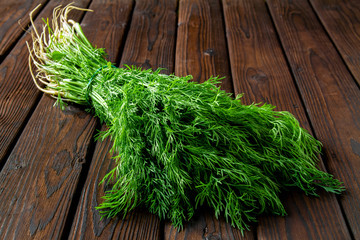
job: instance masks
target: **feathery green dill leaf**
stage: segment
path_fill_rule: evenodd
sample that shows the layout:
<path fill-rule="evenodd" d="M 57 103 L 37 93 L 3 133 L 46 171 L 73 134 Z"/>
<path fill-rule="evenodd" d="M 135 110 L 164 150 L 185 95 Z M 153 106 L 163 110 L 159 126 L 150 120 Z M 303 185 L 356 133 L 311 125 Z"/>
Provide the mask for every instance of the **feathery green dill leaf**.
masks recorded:
<path fill-rule="evenodd" d="M 106 217 L 124 216 L 138 206 L 144 206 L 162 219 L 170 219 L 175 227 L 182 228 L 200 206 L 207 205 L 213 209 L 216 217 L 222 215 L 235 227 L 244 230 L 249 228 L 248 224 L 256 220 L 258 215 L 265 212 L 281 215 L 285 215 L 285 210 L 279 198 L 279 192 L 293 188 L 298 188 L 310 195 L 317 195 L 318 187 L 333 193 L 340 193 L 344 190 L 341 183 L 329 174 L 316 168 L 322 144 L 301 127 L 293 115 L 284 111 L 274 111 L 274 106 L 267 104 L 242 105 L 240 95 L 233 98 L 217 86 L 220 81 L 218 77 L 213 77 L 201 84 L 191 81 L 191 76 L 182 77 L 162 74 L 160 70 L 145 70 L 132 66 L 117 68 L 105 60 L 105 51 L 92 46 L 84 35 L 79 24 L 67 19 L 68 12 L 76 7 L 70 5 L 64 8 L 55 8 L 54 15 L 56 24 L 50 26 L 48 20 L 44 21 L 47 26 L 40 35 L 36 31 L 33 35 L 33 45 L 29 46 L 30 60 L 36 67 L 36 77 L 30 67 L 36 86 L 41 90 L 56 97 L 59 103 L 70 102 L 84 105 L 97 117 L 108 125 L 108 130 L 100 133 L 96 138 L 101 139 L 110 137 L 113 143 L 112 151 L 116 153 L 116 167 L 105 176 L 101 183 L 111 185 L 111 189 L 105 193 L 104 200 L 97 208 Z M 55 18 L 61 16 L 60 21 Z"/>

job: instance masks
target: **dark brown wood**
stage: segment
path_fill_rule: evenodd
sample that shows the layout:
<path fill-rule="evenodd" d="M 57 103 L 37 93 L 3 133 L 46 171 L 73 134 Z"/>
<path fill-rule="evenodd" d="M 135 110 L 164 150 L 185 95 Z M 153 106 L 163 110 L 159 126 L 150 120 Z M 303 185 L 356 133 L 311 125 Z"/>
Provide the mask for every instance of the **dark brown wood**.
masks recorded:
<path fill-rule="evenodd" d="M 119 62 L 120 54 L 123 50 L 121 48 L 123 44 L 125 32 L 127 27 L 131 21 L 130 17 L 133 9 L 134 0 L 99 0 L 97 1 L 93 1 L 89 7 L 94 12 L 88 12 L 85 16 L 81 23 L 84 33 L 90 42 L 95 46 L 105 49 L 107 55 L 106 59 L 115 64 Z"/>
<path fill-rule="evenodd" d="M 35 86 L 30 75 L 28 64 L 28 50 L 26 46 L 26 41 L 31 42 L 31 38 L 30 34 L 26 34 L 23 38 L 21 38 L 12 51 L 6 57 L 0 66 L 0 165 L 5 161 L 4 157 L 9 154 L 16 138 L 26 122 L 25 121 L 33 109 L 35 105 L 39 100 L 41 93 Z M 53 1 L 47 5 L 35 22 L 36 25 L 40 26 L 43 22 L 41 18 L 51 17 L 54 8 L 61 4 L 65 5 L 72 1 Z M 88 4 L 87 0 L 77 1 L 76 5 L 84 7 Z M 80 19 L 80 16 L 84 13 L 74 12 L 70 15 L 75 19 Z"/>
<path fill-rule="evenodd" d="M 150 1 L 142 0 L 140 1 L 136 1 L 136 4 L 132 18 L 131 28 L 128 35 L 121 62 L 121 66 L 125 65 L 133 65 L 141 67 L 145 69 L 152 68 L 152 69 L 163 68 L 168 69 L 163 73 L 172 73 L 174 70 L 174 51 L 176 27 L 176 1 L 172 0 L 168 1 L 164 0 L 152 0 Z"/>
<path fill-rule="evenodd" d="M 60 239 L 65 224 L 72 198 L 74 194 L 82 167 L 85 161 L 87 145 L 92 137 L 92 130 L 95 123 L 90 115 L 75 107 L 70 106 L 64 111 L 51 107 L 54 102 L 50 97 L 44 96 L 26 127 L 0 174 L 1 189 L 0 204 L 1 217 L 0 222 L 0 239 Z M 78 128 L 79 124 L 82 128 Z"/>
<path fill-rule="evenodd" d="M 269 5 L 274 21 L 287 56 L 298 87 L 303 98 L 305 106 L 317 137 L 324 144 L 324 153 L 326 157 L 328 170 L 337 178 L 344 182 L 348 191 L 340 197 L 341 204 L 352 232 L 356 239 L 360 239 L 360 156 L 358 150 L 360 139 L 360 91 L 354 80 L 320 24 L 307 1 L 280 1 L 269 1 Z"/>
<path fill-rule="evenodd" d="M 288 68 L 269 15 L 264 0 L 246 1 L 224 0 L 223 4 L 230 57 L 231 69 L 236 93 L 245 92 L 244 103 L 261 102 L 266 102 L 277 106 L 277 110 L 287 110 L 296 116 L 302 126 L 310 130 L 308 121 L 299 95 Z M 349 239 L 349 234 L 339 206 L 334 195 L 322 193 L 320 198 L 316 199 L 307 197 L 303 193 L 290 192 L 285 194 L 284 205 L 289 215 L 285 217 L 265 216 L 260 218 L 257 231 L 259 239 L 304 239 L 326 238 Z"/>
<path fill-rule="evenodd" d="M 85 185 L 82 194 L 75 219 L 73 225 L 70 238 L 83 239 L 94 239 L 98 238 L 105 239 L 159 239 L 161 234 L 161 223 L 159 218 L 149 213 L 144 209 L 138 209 L 133 212 L 128 214 L 124 220 L 120 218 L 111 220 L 107 219 L 100 221 L 100 217 L 99 213 L 95 208 L 100 202 L 105 190 L 102 184 L 99 188 L 99 183 L 108 171 L 116 166 L 109 153 L 112 145 L 111 141 L 108 139 L 96 144 L 95 152 Z M 166 67 L 169 73 L 173 71 L 173 65 L 175 44 L 176 10 L 176 1 L 163 1 L 159 3 L 156 1 L 144 1 L 136 2 L 131 24 L 125 44 L 121 60 L 121 65 L 126 64 L 133 64 L 147 68 Z M 83 25 L 92 25 L 91 21 L 97 21 L 101 16 L 93 18 L 89 16 L 89 19 L 85 18 Z M 118 15 L 124 17 L 124 13 L 119 12 Z M 114 6 L 114 9 L 119 9 L 119 7 Z M 104 125 L 102 130 L 107 129 Z M 128 9 L 125 14 L 129 14 Z"/>
<path fill-rule="evenodd" d="M 125 220 L 117 219 L 107 219 L 100 220 L 101 217 L 99 211 L 94 208 L 102 202 L 101 198 L 104 194 L 105 190 L 103 185 L 99 185 L 99 183 L 108 171 L 115 167 L 114 162 L 109 153 L 111 146 L 111 141 L 108 139 L 103 142 L 97 144 L 94 153 L 87 179 L 82 192 L 77 210 L 70 233 L 69 239 L 155 239 L 159 234 L 159 220 L 152 216 L 139 212 L 127 216 Z M 134 4 L 132 0 L 123 0 L 115 1 L 102 0 L 104 1 L 94 2 L 90 5 L 90 9 L 97 10 L 93 13 L 88 13 L 83 20 L 81 24 L 85 34 L 90 41 L 99 47 L 105 48 L 109 54 L 108 60 L 112 62 L 117 62 L 121 51 L 120 47 L 124 39 L 126 27 L 130 22 L 130 17 Z M 104 125 L 102 130 L 106 130 Z M 148 225 L 148 227 L 138 227 Z"/>
<path fill-rule="evenodd" d="M 24 29 L 28 26 L 30 22 L 29 18 L 29 14 L 34 8 L 40 4 L 45 5 L 43 4 L 47 2 L 44 0 L 19 0 L 15 1 L 1 1 L 0 4 L 0 58 L 5 55 L 5 54 L 9 49 L 22 34 L 24 34 Z M 34 12 L 35 16 L 42 7 L 40 7 Z"/>
<path fill-rule="evenodd" d="M 360 84 L 360 33 L 359 29 L 360 23 L 360 1 L 354 0 L 344 0 L 340 1 L 324 0 L 311 0 L 312 5 L 316 11 L 318 16 L 337 48 L 357 82 Z"/>
<path fill-rule="evenodd" d="M 101 198 L 105 193 L 104 185 L 98 185 L 102 179 L 115 165 L 109 153 L 112 143 L 109 139 L 104 140 L 101 144 L 97 144 L 86 182 L 83 189 L 76 215 L 74 219 L 69 239 L 159 239 L 160 223 L 157 217 L 154 216 L 145 211 L 138 210 L 133 213 L 127 215 L 125 219 L 121 219 L 121 217 L 113 219 L 106 219 L 100 220 L 101 216 L 98 210 L 94 208 L 102 202 Z"/>
<path fill-rule="evenodd" d="M 327 169 L 346 184 L 347 192 L 336 199 L 335 195 L 321 192 L 320 198 L 306 197 L 300 192 L 283 193 L 282 197 L 288 216 L 262 216 L 243 237 L 221 217 L 218 221 L 210 209 L 201 208 L 180 233 L 167 221 L 162 222 L 145 209 L 138 209 L 122 218 L 100 220 L 100 214 L 95 208 L 102 200 L 106 188 L 98 183 L 114 165 L 109 152 L 112 143 L 109 139 L 97 144 L 92 143 L 98 120 L 72 104 L 63 111 L 52 107 L 54 100 L 38 91 L 32 82 L 28 69 L 28 55 L 25 41 L 31 41 L 30 35 L 22 30 L 29 24 L 28 13 L 40 2 L 45 3 L 35 12 L 37 25 L 43 24 L 41 17 L 51 17 L 53 8 L 59 5 L 66 5 L 70 1 L 50 0 L 0 0 L 0 168 L 0 239 L 141 239 L 360 239 L 360 192 L 359 188 L 360 150 L 360 125 L 359 60 L 360 44 L 358 31 L 360 6 L 357 0 L 304 0 L 300 1 L 280 0 L 151 0 L 120 0 L 76 1 L 75 5 L 92 8 L 95 12 L 87 12 L 81 24 L 89 40 L 97 46 L 106 48 L 109 62 L 134 65 L 146 68 L 166 67 L 168 73 L 174 72 L 178 75 L 194 75 L 194 81 L 202 82 L 212 75 L 226 76 L 222 83 L 222 88 L 229 92 L 244 93 L 243 101 L 246 105 L 255 102 L 267 102 L 276 105 L 278 110 L 288 110 L 300 120 L 301 125 L 317 136 L 324 144 L 323 159 Z M 84 13 L 73 10 L 71 19 L 79 20 Z M 89 165 L 89 158 L 89 151 L 94 154 Z M 321 161 L 319 167 L 326 169 Z"/>
<path fill-rule="evenodd" d="M 177 36 L 175 75 L 181 76 L 192 75 L 197 82 L 203 82 L 213 76 L 221 75 L 220 76 L 228 77 L 222 81 L 222 88 L 228 92 L 233 93 L 233 88 L 231 80 L 224 31 L 221 5 L 219 1 L 215 0 L 195 0 L 185 1 L 181 0 L 179 3 L 178 29 Z M 198 210 L 191 222 L 185 224 L 184 230 L 180 232 L 172 226 L 170 222 L 165 222 L 164 239 L 252 239 L 252 234 L 247 232 L 243 238 L 240 231 L 234 228 L 222 218 L 216 219 L 213 212 L 209 209 Z"/>
<path fill-rule="evenodd" d="M 27 239 L 33 238 L 52 239 L 60 238 L 66 221 L 72 198 L 74 194 L 82 167 L 85 161 L 86 151 L 95 123 L 90 116 L 70 105 L 65 112 L 60 112 L 58 108 L 51 108 L 55 101 L 47 96 L 42 98 L 9 157 L 0 174 L 1 191 L 0 208 L 1 215 L 0 222 L 0 239 L 12 238 Z M 25 45 L 26 36 L 16 46 L 3 63 L 8 69 L 7 74 L 0 82 L 4 84 L 7 96 L 8 103 L 3 109 L 8 110 L 1 113 L 8 119 L 17 122 L 23 121 L 39 94 L 34 89 L 32 80 L 28 73 L 27 60 L 27 51 Z M 53 8 L 61 4 L 67 4 L 67 1 L 54 1 L 46 6 L 41 15 L 45 17 L 51 16 Z M 73 13 L 70 17 L 76 20 L 80 19 L 82 12 Z M 77 6 L 83 7 L 87 6 L 87 1 L 77 2 Z M 2 128 L 14 126 L 1 125 Z M 80 125 L 77 132 L 73 130 Z M 13 63 L 13 68 L 9 64 Z"/>
<path fill-rule="evenodd" d="M 220 2 L 216 0 L 207 1 L 197 0 L 186 1 L 182 0 L 179 3 L 178 27 L 175 66 L 175 73 L 180 76 L 193 75 L 193 81 L 202 82 L 213 76 L 225 77 L 222 81 L 221 85 L 224 90 L 233 93 L 233 87 L 230 74 L 226 44 L 226 39 L 223 24 L 224 24 Z"/>
<path fill-rule="evenodd" d="M 253 232 L 245 231 L 243 236 L 240 231 L 234 228 L 229 224 L 228 225 L 223 217 L 215 218 L 213 212 L 206 209 L 205 210 L 196 215 L 190 222 L 186 223 L 183 230 L 179 231 L 172 226 L 170 222 L 165 222 L 165 230 L 164 239 L 167 240 L 175 239 L 176 240 L 187 240 L 210 239 L 229 239 L 233 240 L 237 239 L 246 240 L 251 240 L 255 239 Z"/>

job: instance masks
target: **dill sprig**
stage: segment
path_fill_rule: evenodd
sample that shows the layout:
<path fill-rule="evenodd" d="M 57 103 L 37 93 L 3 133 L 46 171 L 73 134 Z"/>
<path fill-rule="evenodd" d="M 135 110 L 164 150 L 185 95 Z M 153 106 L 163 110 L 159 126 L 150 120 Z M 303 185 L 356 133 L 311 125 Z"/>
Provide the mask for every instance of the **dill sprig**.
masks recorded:
<path fill-rule="evenodd" d="M 307 194 L 316 196 L 319 187 L 333 193 L 339 193 L 344 190 L 341 183 L 330 174 L 317 169 L 318 156 L 322 144 L 301 127 L 293 115 L 285 111 L 274 111 L 274 106 L 267 104 L 242 105 L 240 95 L 235 98 L 218 87 L 219 78 L 213 77 L 201 84 L 191 81 L 191 76 L 180 77 L 162 74 L 160 70 L 145 70 L 132 66 L 117 68 L 105 60 L 105 51 L 92 46 L 83 33 L 79 24 L 66 18 L 71 9 L 83 10 L 68 4 L 67 8 L 55 8 L 52 24 L 47 19 L 40 35 L 34 27 L 32 46 L 28 45 L 30 55 L 29 60 L 30 70 L 37 88 L 59 99 L 57 103 L 71 102 L 84 105 L 108 126 L 108 130 L 100 133 L 96 138 L 101 139 L 110 137 L 113 143 L 112 150 L 115 154 L 116 167 L 105 176 L 101 183 L 111 185 L 110 191 L 105 192 L 104 201 L 97 207 L 105 217 L 114 217 L 120 214 L 124 216 L 130 211 L 139 206 L 144 206 L 162 219 L 169 218 L 176 227 L 181 229 L 185 221 L 190 220 L 197 208 L 206 205 L 214 209 L 216 217 L 223 215 L 233 226 L 243 230 L 248 228 L 248 223 L 255 221 L 258 215 L 265 212 L 281 215 L 285 215 L 285 210 L 279 198 L 279 192 L 293 188 L 299 188 Z M 36 76 L 31 67 L 32 63 L 36 66 Z"/>

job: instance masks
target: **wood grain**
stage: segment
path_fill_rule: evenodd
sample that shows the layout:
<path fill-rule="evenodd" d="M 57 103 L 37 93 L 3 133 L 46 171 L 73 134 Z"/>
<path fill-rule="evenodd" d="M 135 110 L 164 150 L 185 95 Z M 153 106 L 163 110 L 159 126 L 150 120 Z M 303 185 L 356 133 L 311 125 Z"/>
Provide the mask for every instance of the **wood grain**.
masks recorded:
<path fill-rule="evenodd" d="M 158 217 L 151 214 L 145 209 L 140 208 L 127 215 L 125 219 L 105 219 L 100 221 L 100 217 L 99 213 L 95 208 L 100 202 L 105 190 L 102 184 L 99 188 L 99 183 L 108 171 L 115 166 L 110 154 L 108 154 L 113 143 L 109 139 L 97 143 L 87 179 L 84 187 L 71 232 L 70 239 L 155 239 L 159 239 L 161 235 L 161 223 Z M 121 65 L 126 64 L 135 64 L 147 68 L 167 67 L 169 73 L 173 71 L 174 60 L 176 16 L 175 12 L 176 8 L 176 1 L 165 1 L 157 3 L 157 1 L 137 1 L 134 10 L 130 27 L 125 44 L 121 60 Z M 84 19 L 83 25 L 92 25 L 91 21 L 97 21 L 100 16 L 92 18 Z M 118 12 L 119 7 L 113 6 L 119 16 L 124 17 L 124 13 Z M 129 15 L 129 9 L 125 12 Z M 102 130 L 107 129 L 103 125 Z M 115 24 L 112 20 L 110 23 Z M 105 12 L 100 14 L 108 14 Z"/>
<path fill-rule="evenodd" d="M 360 1 L 354 0 L 330 1 L 332 0 L 311 0 L 312 5 L 325 28 L 354 77 L 360 85 Z"/>
<path fill-rule="evenodd" d="M 360 91 L 354 80 L 317 19 L 309 4 L 305 1 L 276 1 L 269 1 L 269 5 L 274 21 L 287 56 L 298 87 L 303 98 L 305 106 L 317 137 L 324 144 L 324 152 L 328 169 L 337 178 L 344 182 L 347 192 L 340 197 L 340 201 L 350 227 L 355 239 L 360 239 L 360 170 L 360 156 L 357 151 L 360 140 Z"/>
<path fill-rule="evenodd" d="M 218 0 L 205 1 L 199 0 L 181 0 L 179 4 L 179 8 L 178 25 L 175 66 L 175 73 L 180 76 L 193 75 L 193 81 L 202 82 L 208 79 L 212 76 L 224 77 L 221 84 L 222 88 L 227 91 L 233 93 L 233 87 L 230 72 L 224 27 L 221 5 Z"/>
<path fill-rule="evenodd" d="M 119 218 L 102 220 L 98 210 L 94 208 L 102 202 L 101 198 L 107 189 L 102 185 L 98 185 L 105 175 L 105 174 L 115 167 L 114 161 L 111 159 L 112 155 L 108 153 L 113 143 L 108 138 L 100 144 L 97 144 L 86 182 L 83 189 L 76 215 L 74 219 L 69 239 L 158 239 L 159 237 L 160 222 L 157 217 L 151 215 L 145 210 L 138 210 L 133 213 L 127 215 L 125 219 Z"/>
<path fill-rule="evenodd" d="M 0 66 L 0 166 L 5 162 L 4 157 L 8 155 L 24 125 L 27 122 L 25 121 L 32 112 L 41 95 L 41 93 L 35 86 L 30 75 L 28 64 L 28 50 L 26 46 L 26 41 L 31 42 L 31 38 L 30 34 L 25 34 L 18 42 L 11 52 L 6 57 Z M 61 4 L 65 5 L 72 1 L 53 1 L 48 4 L 34 23 L 38 26 L 43 23 L 41 18 L 51 17 L 54 8 Z M 71 17 L 75 19 L 80 19 L 80 16 L 84 13 L 78 12 L 72 12 Z M 87 0 L 77 1 L 77 6 L 87 6 L 88 2 Z"/>
<path fill-rule="evenodd" d="M 226 239 L 233 240 L 237 239 L 246 240 L 251 240 L 255 239 L 253 232 L 246 231 L 242 236 L 241 231 L 240 231 L 230 226 L 222 216 L 216 219 L 212 210 L 206 209 L 202 209 L 194 216 L 192 220 L 184 225 L 184 230 L 180 231 L 171 226 L 170 222 L 165 222 L 165 230 L 164 239 L 167 240 L 175 239 L 176 240 L 191 240 L 206 239 L 217 240 Z"/>
<path fill-rule="evenodd" d="M 51 108 L 55 101 L 47 97 L 43 97 L 26 126 L 9 157 L 0 174 L 1 191 L 0 208 L 1 215 L 0 224 L 0 239 L 6 239 L 10 238 L 29 239 L 37 238 L 44 239 L 57 239 L 61 237 L 71 202 L 86 155 L 86 151 L 95 123 L 89 116 L 75 107 L 68 107 L 66 111 L 61 112 L 56 108 Z M 18 131 L 19 127 L 15 124 L 21 124 L 35 103 L 37 98 L 40 94 L 35 90 L 27 68 L 27 52 L 24 41 L 28 40 L 29 35 L 25 35 L 19 42 L 3 63 L 6 68 L 4 77 L 0 82 L 5 85 L 6 95 L 1 94 L 1 100 L 5 99 L 7 104 L 2 106 L 2 115 L 8 121 L 15 121 L 14 125 L 1 125 L 2 129 Z M 54 1 L 47 5 L 41 15 L 45 17 L 51 16 L 53 8 L 61 4 L 67 4 L 67 1 Z M 70 17 L 74 19 L 80 19 L 82 13 L 74 12 Z M 76 6 L 86 7 L 89 2 L 79 1 Z M 15 136 L 11 131 L 6 140 Z"/>
<path fill-rule="evenodd" d="M 29 14 L 34 8 L 40 4 L 44 5 L 47 2 L 44 0 L 19 0 L 15 1 L 1 1 L 0 4 L 0 58 L 1 59 L 10 48 L 13 44 L 14 45 L 21 35 L 24 34 L 24 29 L 30 24 Z M 34 16 L 40 11 L 41 7 L 34 12 Z"/>
<path fill-rule="evenodd" d="M 302 126 L 310 130 L 308 121 L 301 100 L 291 76 L 274 28 L 266 8 L 265 2 L 260 0 L 252 1 L 240 1 L 224 0 L 223 3 L 231 66 L 232 74 L 236 93 L 245 92 L 244 102 L 248 103 L 257 102 L 266 102 L 277 106 L 277 110 L 287 110 L 296 116 Z M 310 198 L 299 192 L 284 193 L 283 202 L 288 213 L 287 217 L 264 216 L 260 218 L 257 230 L 258 239 L 315 239 L 318 235 L 324 238 L 331 237 L 339 239 L 349 239 L 349 234 L 338 204 L 334 195 L 322 193 L 320 198 Z"/>
<path fill-rule="evenodd" d="M 86 155 L 87 144 L 90 140 L 95 123 L 89 115 L 77 108 L 70 106 L 64 111 L 51 107 L 54 102 L 50 97 L 44 96 L 41 100 L 0 174 L 1 189 L 0 204 L 0 239 L 60 239 L 70 205 Z"/>
<path fill-rule="evenodd" d="M 121 62 L 121 67 L 125 64 L 138 66 L 145 69 L 152 68 L 152 69 L 163 68 L 168 69 L 162 72 L 165 73 L 172 73 L 174 70 L 174 50 L 176 27 L 176 1 L 172 0 L 168 1 L 164 0 L 153 0 L 149 1 L 141 0 L 136 2 L 136 4 L 132 18 L 131 28 L 128 34 Z"/>
<path fill-rule="evenodd" d="M 134 0 L 99 0 L 97 1 L 93 1 L 89 7 L 94 12 L 88 12 L 85 16 L 81 23 L 81 25 L 86 36 L 93 45 L 105 49 L 107 55 L 106 59 L 115 64 L 119 62 L 121 54 L 120 54 L 123 50 L 121 48 L 125 39 L 126 29 L 131 21 L 130 17 L 133 9 Z"/>
<path fill-rule="evenodd" d="M 179 2 L 179 8 L 178 25 L 175 67 L 175 74 L 179 76 L 192 75 L 197 82 L 202 82 L 215 75 L 226 76 L 221 85 L 224 90 L 233 93 L 233 88 L 231 79 L 226 46 L 221 7 L 219 1 L 215 0 L 208 1 L 202 0 L 193 0 L 185 1 L 183 0 Z M 247 232 L 243 238 L 240 231 L 231 227 L 224 218 L 216 219 L 213 212 L 209 208 L 200 209 L 191 221 L 185 224 L 184 230 L 180 232 L 172 226 L 170 222 L 165 222 L 164 239 L 252 239 L 252 234 Z"/>
<path fill-rule="evenodd" d="M 135 214 L 129 215 L 125 220 L 117 219 L 107 219 L 101 220 L 100 212 L 94 208 L 102 201 L 101 198 L 106 190 L 103 185 L 99 185 L 99 183 L 108 171 L 114 167 L 114 163 L 109 152 L 112 143 L 108 139 L 103 142 L 97 144 L 93 156 L 85 184 L 83 188 L 76 213 L 68 239 L 122 239 L 126 238 L 133 239 L 154 239 L 158 228 L 159 221 L 152 216 L 145 215 L 140 212 Z M 124 40 L 126 27 L 130 24 L 130 17 L 134 4 L 132 0 L 121 0 L 115 1 L 102 0 L 104 1 L 94 2 L 90 5 L 90 9 L 97 10 L 92 13 L 87 13 L 81 24 L 84 32 L 89 41 L 100 47 L 105 48 L 108 53 L 108 60 L 115 63 L 118 62 L 121 49 L 120 48 Z M 144 225 L 149 224 L 148 228 L 139 229 L 137 225 Z"/>
<path fill-rule="evenodd" d="M 319 198 L 306 197 L 300 192 L 284 193 L 282 197 L 288 217 L 264 216 L 243 236 L 221 218 L 217 220 L 209 209 L 200 209 L 182 232 L 178 232 L 169 222 L 163 222 L 140 207 L 124 219 L 100 220 L 99 212 L 95 210 L 106 190 L 99 182 L 108 171 L 114 167 L 109 151 L 111 143 L 108 139 L 96 145 L 93 156 L 89 156 L 93 151 L 91 143 L 97 124 L 97 120 L 76 106 L 70 106 L 64 111 L 52 107 L 54 100 L 41 94 L 35 87 L 28 72 L 28 57 L 25 42 L 30 40 L 29 34 L 22 32 L 29 22 L 27 13 L 40 2 L 45 3 L 36 11 L 38 25 L 43 21 L 39 18 L 51 16 L 53 8 L 61 4 L 66 5 L 69 1 L 49 0 L 0 0 L 0 168 L 0 239 L 58 239 L 68 237 L 72 239 L 360 239 L 360 186 L 359 182 L 360 154 L 359 32 L 359 3 L 355 0 L 309 0 L 311 7 L 307 1 L 263 0 L 248 1 L 244 0 L 150 0 L 106 0 L 92 1 L 90 8 L 96 12 L 86 14 L 81 24 L 90 41 L 99 47 L 106 47 L 109 61 L 122 65 L 133 64 L 146 68 L 166 67 L 166 74 L 174 71 L 179 75 L 193 74 L 195 81 L 201 82 L 213 75 L 227 76 L 222 83 L 222 88 L 229 92 L 244 93 L 243 101 L 246 105 L 255 102 L 267 102 L 276 105 L 278 110 L 288 110 L 298 118 L 302 126 L 315 134 L 324 144 L 323 159 L 327 169 L 346 184 L 347 192 L 336 199 L 334 195 L 321 192 Z M 72 18 L 79 21 L 83 13 L 72 11 Z M 76 5 L 87 7 L 90 0 L 76 1 Z M 87 162 L 92 157 L 90 167 Z M 320 162 L 320 167 L 324 169 L 324 164 Z"/>

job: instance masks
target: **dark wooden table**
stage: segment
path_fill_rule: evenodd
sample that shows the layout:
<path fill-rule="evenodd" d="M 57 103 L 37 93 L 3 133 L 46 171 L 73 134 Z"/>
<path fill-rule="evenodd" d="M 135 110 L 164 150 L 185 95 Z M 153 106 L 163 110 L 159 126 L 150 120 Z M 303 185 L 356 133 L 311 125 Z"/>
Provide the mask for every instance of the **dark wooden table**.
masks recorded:
<path fill-rule="evenodd" d="M 168 73 L 174 72 L 178 75 L 193 75 L 195 81 L 201 82 L 213 75 L 227 76 L 223 81 L 222 88 L 235 94 L 244 93 L 243 103 L 264 102 L 276 105 L 278 110 L 288 110 L 299 119 L 300 123 L 323 143 L 323 152 L 319 166 L 344 182 L 348 191 L 340 196 L 320 192 L 320 198 L 308 197 L 299 192 L 284 193 L 282 197 L 288 213 L 287 217 L 263 216 L 243 236 L 222 218 L 216 219 L 211 211 L 206 209 L 199 210 L 193 220 L 180 233 L 173 228 L 170 222 L 163 221 L 141 209 L 136 210 L 124 219 L 102 220 L 94 207 L 100 202 L 104 190 L 99 181 L 113 165 L 109 155 L 110 141 L 94 142 L 94 136 L 103 126 L 80 107 L 70 105 L 64 112 L 53 106 L 55 100 L 39 92 L 33 83 L 28 70 L 28 54 L 25 42 L 31 39 L 29 34 L 24 31 L 29 29 L 28 13 L 41 2 L 41 7 L 35 12 L 36 24 L 40 24 L 42 17 L 50 17 L 55 6 L 66 5 L 70 1 L 24 0 L 0 0 L 0 235 L 1 239 L 174 239 L 360 239 L 360 1 L 356 0 L 287 0 L 150 0 L 76 1 L 76 6 L 91 8 L 94 12 L 72 12 L 71 18 L 80 22 L 89 40 L 99 47 L 107 48 L 108 59 L 120 66 L 124 64 L 141 66 L 145 68 L 166 68 Z"/>

